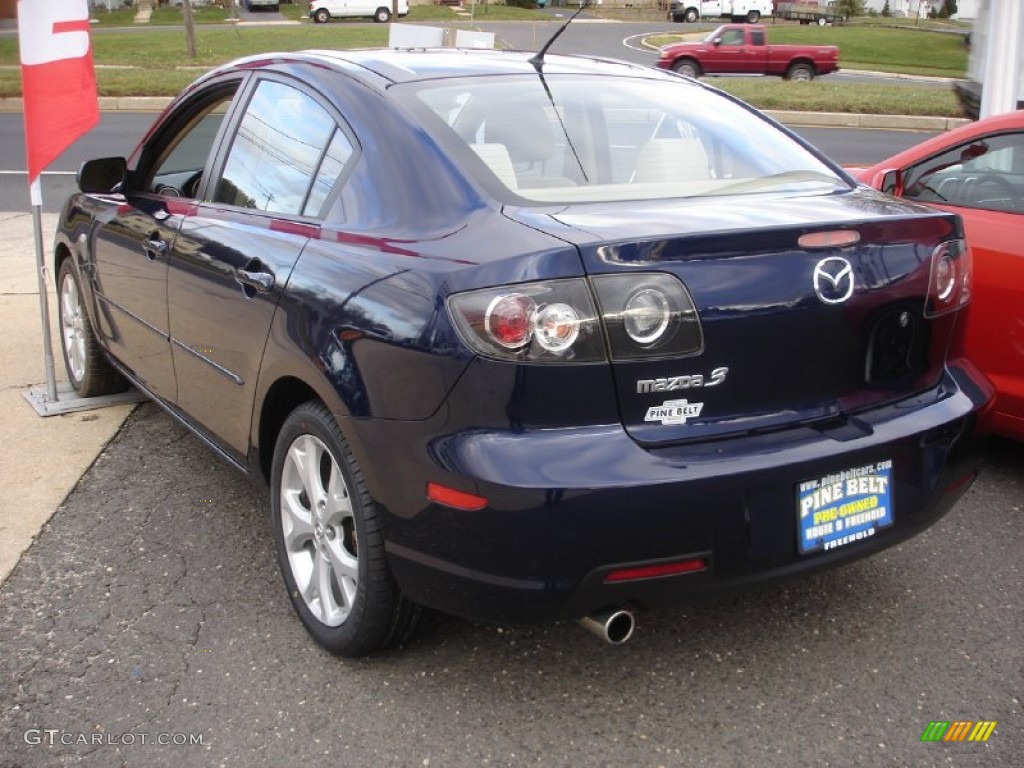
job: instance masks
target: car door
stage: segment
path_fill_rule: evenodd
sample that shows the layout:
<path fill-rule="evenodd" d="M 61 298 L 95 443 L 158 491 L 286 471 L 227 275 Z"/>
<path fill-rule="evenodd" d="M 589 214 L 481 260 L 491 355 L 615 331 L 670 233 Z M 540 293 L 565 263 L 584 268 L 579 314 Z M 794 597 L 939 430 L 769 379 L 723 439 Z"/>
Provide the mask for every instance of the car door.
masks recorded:
<path fill-rule="evenodd" d="M 966 341 L 969 355 L 997 387 L 996 416 L 1008 429 L 1024 437 L 1024 235 L 1024 132 L 1004 132 L 973 139 L 903 170 L 903 196 L 956 212 L 963 218 L 966 237 L 974 258 L 973 300 L 968 315 Z"/>
<path fill-rule="evenodd" d="M 175 400 L 176 384 L 169 341 L 166 283 L 170 250 L 184 217 L 186 198 L 207 165 L 223 116 L 238 85 L 238 80 L 220 84 L 217 88 L 185 100 L 155 126 L 137 152 L 121 198 L 105 198 L 106 210 L 96 212 L 97 226 L 92 239 L 93 262 L 90 275 L 97 300 L 97 335 L 140 384 L 166 401 Z"/>
<path fill-rule="evenodd" d="M 744 29 L 736 28 L 725 28 L 718 37 L 708 53 L 706 59 L 702 58 L 701 62 L 706 73 L 727 73 L 746 72 L 746 49 Z"/>
<path fill-rule="evenodd" d="M 317 218 L 335 183 L 353 154 L 354 143 L 322 101 L 297 82 L 266 76 L 254 80 L 248 89 L 232 135 L 226 140 L 217 162 L 218 171 L 204 184 L 204 198 L 184 221 L 171 255 L 167 287 L 171 342 L 178 387 L 178 405 L 187 416 L 232 457 L 242 461 L 247 452 L 255 386 L 271 321 L 292 270 L 309 237 L 318 235 Z"/>

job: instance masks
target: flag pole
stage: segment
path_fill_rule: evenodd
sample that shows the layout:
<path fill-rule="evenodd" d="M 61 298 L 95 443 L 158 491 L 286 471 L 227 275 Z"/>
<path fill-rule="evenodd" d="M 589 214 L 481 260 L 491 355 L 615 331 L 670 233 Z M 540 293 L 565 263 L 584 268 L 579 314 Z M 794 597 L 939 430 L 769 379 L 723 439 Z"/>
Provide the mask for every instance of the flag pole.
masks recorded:
<path fill-rule="evenodd" d="M 57 393 L 55 366 L 52 346 L 48 299 L 48 291 L 42 229 L 42 199 L 40 181 L 38 176 L 30 182 L 30 191 L 35 247 L 38 288 L 39 292 L 46 388 L 45 394 L 47 401 L 56 402 L 58 398 Z"/>

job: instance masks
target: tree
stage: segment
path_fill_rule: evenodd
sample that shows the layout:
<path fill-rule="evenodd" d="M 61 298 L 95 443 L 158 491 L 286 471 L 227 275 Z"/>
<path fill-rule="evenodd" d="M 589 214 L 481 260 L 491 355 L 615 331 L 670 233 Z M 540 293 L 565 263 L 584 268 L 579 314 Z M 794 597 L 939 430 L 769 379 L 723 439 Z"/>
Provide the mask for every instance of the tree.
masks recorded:
<path fill-rule="evenodd" d="M 881 11 L 881 15 L 884 17 L 891 17 L 892 14 L 890 5 L 889 0 L 885 0 L 884 6 Z"/>
<path fill-rule="evenodd" d="M 958 8 L 956 0 L 944 0 L 944 1 L 938 15 L 942 18 L 948 18 L 956 14 L 958 10 Z"/>
<path fill-rule="evenodd" d="M 847 18 L 864 15 L 864 0 L 838 0 L 835 5 L 837 11 L 847 17 Z"/>

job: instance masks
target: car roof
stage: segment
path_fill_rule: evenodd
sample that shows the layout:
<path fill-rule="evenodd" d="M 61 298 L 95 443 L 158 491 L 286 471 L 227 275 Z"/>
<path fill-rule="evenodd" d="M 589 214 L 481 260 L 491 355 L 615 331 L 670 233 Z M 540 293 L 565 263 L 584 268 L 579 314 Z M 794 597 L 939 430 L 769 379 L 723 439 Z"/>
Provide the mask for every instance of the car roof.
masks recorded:
<path fill-rule="evenodd" d="M 250 69 L 304 63 L 340 69 L 358 77 L 361 70 L 391 83 L 400 83 L 447 78 L 520 74 L 535 74 L 539 71 L 532 62 L 535 52 L 445 48 L 441 49 L 382 49 L 310 50 L 288 53 L 264 53 L 230 62 L 217 70 Z M 589 57 L 546 54 L 542 66 L 543 74 L 579 74 L 614 75 L 662 79 L 670 76 L 658 70 L 618 60 Z"/>

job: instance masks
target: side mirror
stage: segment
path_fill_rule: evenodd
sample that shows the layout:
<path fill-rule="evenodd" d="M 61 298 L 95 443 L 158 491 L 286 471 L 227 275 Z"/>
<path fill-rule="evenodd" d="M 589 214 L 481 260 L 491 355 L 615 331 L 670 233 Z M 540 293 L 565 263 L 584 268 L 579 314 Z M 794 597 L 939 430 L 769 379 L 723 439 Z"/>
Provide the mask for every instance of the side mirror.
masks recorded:
<path fill-rule="evenodd" d="M 77 183 L 80 190 L 85 193 L 109 194 L 123 191 L 124 183 L 127 178 L 127 163 L 124 157 L 114 157 L 89 160 L 83 163 L 77 174 Z"/>
<path fill-rule="evenodd" d="M 875 174 L 871 181 L 872 186 L 888 194 L 898 197 L 902 196 L 904 191 L 903 184 L 903 174 L 901 170 L 897 169 L 885 169 Z"/>

